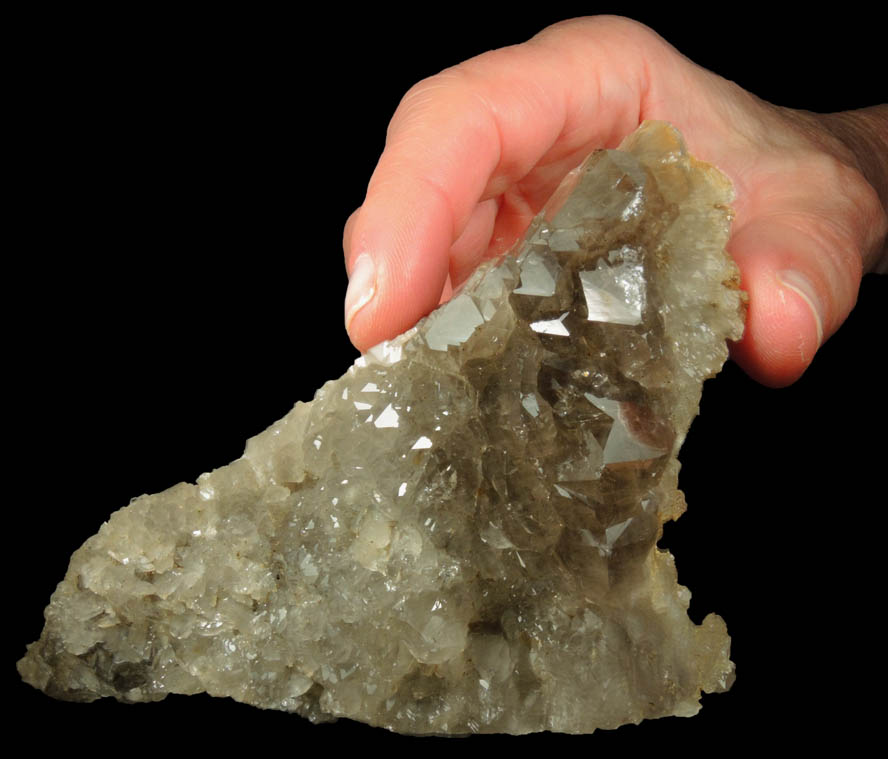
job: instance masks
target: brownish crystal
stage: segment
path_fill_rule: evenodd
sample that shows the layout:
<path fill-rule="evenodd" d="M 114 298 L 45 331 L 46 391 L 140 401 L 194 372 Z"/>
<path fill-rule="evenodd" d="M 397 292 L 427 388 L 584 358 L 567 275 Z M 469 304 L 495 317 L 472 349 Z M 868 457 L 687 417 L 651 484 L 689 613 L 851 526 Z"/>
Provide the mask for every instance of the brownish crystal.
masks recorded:
<path fill-rule="evenodd" d="M 654 717 L 695 714 L 702 691 L 726 690 L 734 679 L 725 624 L 712 613 L 698 626 L 686 616 L 690 593 L 678 584 L 672 556 L 656 546 L 664 522 L 684 511 L 676 454 L 699 404 L 702 383 L 727 359 L 726 341 L 742 335 L 743 308 L 734 265 L 724 251 L 730 224 L 731 186 L 717 170 L 689 158 L 677 132 L 667 125 L 648 122 L 615 151 L 597 151 L 572 175 L 513 255 L 481 267 L 451 300 L 407 333 L 366 353 L 347 373 L 248 443 L 242 459 L 123 508 L 77 551 L 46 612 L 46 629 L 18 666 L 24 679 L 55 697 L 87 701 L 107 695 L 131 703 L 202 691 L 321 720 L 344 716 L 408 733 L 590 731 Z"/>

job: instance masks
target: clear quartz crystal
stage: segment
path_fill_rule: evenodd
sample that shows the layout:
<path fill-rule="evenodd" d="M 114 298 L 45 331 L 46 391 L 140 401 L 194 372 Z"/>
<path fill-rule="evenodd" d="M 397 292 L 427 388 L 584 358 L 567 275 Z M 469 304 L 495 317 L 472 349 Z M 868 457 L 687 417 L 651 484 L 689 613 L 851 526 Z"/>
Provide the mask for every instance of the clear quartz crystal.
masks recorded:
<path fill-rule="evenodd" d="M 744 309 L 735 266 L 724 251 L 730 224 L 731 184 L 715 169 L 689 157 L 675 129 L 652 121 L 627 138 L 620 151 L 597 151 L 569 177 L 512 255 L 482 266 L 452 299 L 407 333 L 368 352 L 347 372 L 248 443 L 243 457 L 198 479 L 137 500 L 116 513 L 75 554 L 47 609 L 45 630 L 18 665 L 24 680 L 56 697 L 84 702 L 108 695 L 127 702 L 158 700 L 170 693 L 209 693 L 322 721 L 345 716 L 406 733 L 590 731 L 662 716 L 695 714 L 701 693 L 726 690 L 734 679 L 726 627 L 713 613 L 696 626 L 687 616 L 690 593 L 678 584 L 672 555 L 656 547 L 663 523 L 684 511 L 676 454 L 698 406 L 703 380 L 717 372 L 727 356 L 726 341 L 741 336 Z"/>

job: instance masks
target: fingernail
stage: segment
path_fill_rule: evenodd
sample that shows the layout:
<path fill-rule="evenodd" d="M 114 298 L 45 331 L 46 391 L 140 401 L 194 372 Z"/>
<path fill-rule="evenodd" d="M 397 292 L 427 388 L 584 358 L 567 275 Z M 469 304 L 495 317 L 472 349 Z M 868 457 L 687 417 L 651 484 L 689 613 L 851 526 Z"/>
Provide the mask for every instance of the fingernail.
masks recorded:
<path fill-rule="evenodd" d="M 795 270 L 785 270 L 777 273 L 777 278 L 782 285 L 790 289 L 800 296 L 809 306 L 814 317 L 817 331 L 817 345 L 821 345 L 823 341 L 823 304 L 812 283 L 806 276 Z"/>
<path fill-rule="evenodd" d="M 357 259 L 351 273 L 345 299 L 345 322 L 346 330 L 349 330 L 351 323 L 357 312 L 371 301 L 375 294 L 376 281 L 375 276 L 375 266 L 371 256 L 362 253 Z"/>

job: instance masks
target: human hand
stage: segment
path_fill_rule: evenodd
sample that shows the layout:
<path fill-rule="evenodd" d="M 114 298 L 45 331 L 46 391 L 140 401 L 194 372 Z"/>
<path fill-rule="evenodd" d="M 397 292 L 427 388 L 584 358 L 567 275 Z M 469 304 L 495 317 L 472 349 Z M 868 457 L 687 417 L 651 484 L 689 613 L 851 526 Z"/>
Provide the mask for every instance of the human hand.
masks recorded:
<path fill-rule="evenodd" d="M 346 302 L 346 324 L 354 344 L 363 350 L 406 329 L 436 306 L 485 258 L 504 252 L 518 239 L 567 171 L 596 147 L 614 147 L 644 119 L 662 119 L 677 125 L 695 155 L 720 167 L 733 180 L 737 196 L 730 251 L 737 261 L 750 301 L 746 335 L 733 349 L 734 358 L 756 379 L 775 386 L 791 383 L 804 371 L 822 341 L 838 328 L 854 304 L 862 272 L 885 266 L 887 158 L 878 140 L 888 144 L 888 106 L 825 117 L 772 106 L 689 61 L 649 29 L 628 19 L 602 17 L 575 20 L 549 27 L 527 43 L 483 54 L 417 84 L 405 95 L 390 124 L 386 148 L 371 179 L 365 202 L 346 224 L 344 246 L 351 279 Z"/>

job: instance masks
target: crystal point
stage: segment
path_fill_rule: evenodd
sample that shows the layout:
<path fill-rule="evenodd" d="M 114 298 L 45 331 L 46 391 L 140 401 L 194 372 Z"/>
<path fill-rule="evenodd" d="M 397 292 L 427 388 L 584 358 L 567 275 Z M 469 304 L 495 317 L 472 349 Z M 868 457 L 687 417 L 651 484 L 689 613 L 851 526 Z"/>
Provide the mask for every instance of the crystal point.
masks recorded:
<path fill-rule="evenodd" d="M 741 337 L 744 305 L 734 264 L 724 251 L 730 225 L 731 184 L 715 169 L 689 157 L 677 132 L 666 124 L 645 123 L 616 151 L 598 151 L 567 179 L 513 254 L 482 266 L 450 301 L 408 332 L 365 353 L 348 372 L 247 443 L 243 457 L 190 483 L 135 500 L 115 514 L 76 552 L 47 609 L 45 630 L 18 665 L 24 680 L 58 698 L 87 702 L 107 695 L 125 702 L 160 700 L 170 693 L 210 693 L 323 721 L 345 716 L 406 733 L 585 732 L 667 715 L 689 716 L 698 710 L 701 692 L 726 691 L 734 678 L 725 623 L 712 613 L 697 626 L 687 616 L 690 593 L 678 583 L 672 555 L 656 547 L 664 522 L 682 513 L 676 453 L 698 408 L 703 380 L 717 372 L 727 356 L 726 340 Z"/>

